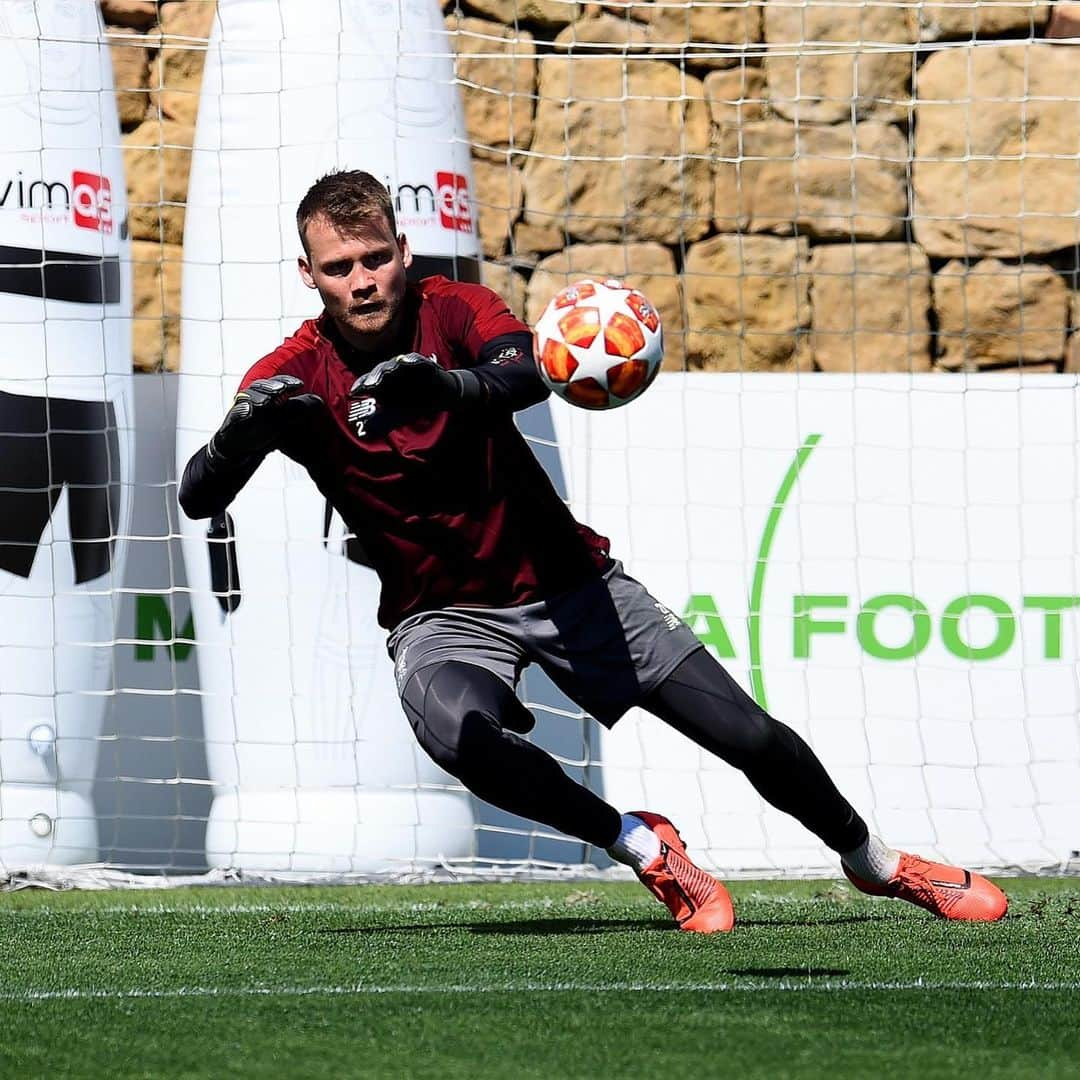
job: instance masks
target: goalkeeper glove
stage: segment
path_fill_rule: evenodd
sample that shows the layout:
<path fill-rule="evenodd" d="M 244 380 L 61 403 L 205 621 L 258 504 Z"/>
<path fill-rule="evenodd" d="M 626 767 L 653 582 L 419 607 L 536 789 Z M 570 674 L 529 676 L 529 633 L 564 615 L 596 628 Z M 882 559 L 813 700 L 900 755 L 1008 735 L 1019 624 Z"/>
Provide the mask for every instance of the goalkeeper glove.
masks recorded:
<path fill-rule="evenodd" d="M 237 394 L 220 427 L 207 443 L 207 456 L 211 465 L 222 463 L 237 465 L 268 452 L 278 446 L 285 432 L 303 419 L 310 409 L 324 404 L 317 394 L 296 394 L 304 385 L 296 376 L 283 374 L 256 380 Z"/>
<path fill-rule="evenodd" d="M 431 357 L 413 352 L 382 361 L 356 380 L 350 389 L 350 397 L 373 395 L 384 406 L 410 408 L 417 412 L 436 412 L 450 409 L 479 397 L 481 393 L 481 384 L 475 374 L 467 370 L 445 370 Z"/>

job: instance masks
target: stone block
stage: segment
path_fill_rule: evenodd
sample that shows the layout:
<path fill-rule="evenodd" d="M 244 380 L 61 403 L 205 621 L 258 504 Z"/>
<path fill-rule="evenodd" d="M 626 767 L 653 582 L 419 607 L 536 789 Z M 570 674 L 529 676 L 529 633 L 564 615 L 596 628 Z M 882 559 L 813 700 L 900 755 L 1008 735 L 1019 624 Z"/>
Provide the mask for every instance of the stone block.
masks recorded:
<path fill-rule="evenodd" d="M 765 62 L 771 106 L 779 115 L 804 122 L 840 123 L 870 117 L 886 120 L 908 119 L 912 73 L 916 56 L 914 50 L 900 49 L 893 51 L 866 47 L 867 43 L 915 43 L 919 33 L 911 6 L 809 0 L 797 3 L 771 1 L 764 10 L 765 38 L 769 45 Z"/>
<path fill-rule="evenodd" d="M 133 291 L 133 310 L 132 333 L 134 368 L 138 371 L 179 370 L 180 313 L 182 265 L 182 249 L 180 245 L 135 240 L 132 245 Z"/>
<path fill-rule="evenodd" d="M 713 124 L 720 128 L 735 127 L 747 123 L 763 120 L 767 117 L 768 104 L 765 74 L 763 68 L 743 65 L 732 69 L 709 72 L 703 81 L 703 88 Z"/>
<path fill-rule="evenodd" d="M 756 235 L 718 235 L 688 248 L 682 277 L 687 321 L 687 360 L 689 369 L 732 371 L 788 371 L 810 368 L 810 354 L 806 339 L 811 320 L 810 298 L 809 247 L 807 238 L 788 239 Z"/>
<path fill-rule="evenodd" d="M 182 242 L 187 186 L 194 132 L 194 127 L 170 120 L 149 119 L 123 136 L 124 154 L 129 196 L 129 225 L 132 238 L 178 244 Z"/>
<path fill-rule="evenodd" d="M 108 25 L 128 28 L 140 31 L 147 31 L 156 24 L 158 17 L 158 6 L 155 0 L 100 0 L 100 6 L 104 22 Z"/>
<path fill-rule="evenodd" d="M 1016 46 L 955 48 L 935 53 L 921 68 L 918 79 L 913 173 L 915 238 L 930 256 L 1018 256 L 1051 252 L 1080 244 L 1077 198 L 1080 181 L 1080 50 L 1068 45 L 1022 44 Z"/>
<path fill-rule="evenodd" d="M 553 217 L 563 219 L 569 235 L 581 241 L 652 240 L 674 244 L 706 235 L 711 219 L 712 183 L 709 155 L 710 123 L 701 82 L 668 63 L 606 56 L 548 57 L 540 65 L 540 93 L 532 151 L 525 165 L 525 217 L 529 223 L 549 223 Z"/>
<path fill-rule="evenodd" d="M 511 249 L 515 264 L 522 265 L 534 265 L 542 255 L 562 249 L 567 244 L 567 237 L 562 225 L 562 218 L 553 218 L 545 221 L 538 218 L 534 221 L 518 220 L 514 226 Z"/>
<path fill-rule="evenodd" d="M 1080 39 L 1080 3 L 1072 2 L 1059 2 L 1053 4 L 1046 33 L 1047 38 L 1068 39 Z"/>
<path fill-rule="evenodd" d="M 811 345 L 815 367 L 827 372 L 927 372 L 931 366 L 930 310 L 931 306 L 931 277 L 928 258 L 917 246 L 903 243 L 826 244 L 814 248 L 810 258 L 812 319 Z"/>
<path fill-rule="evenodd" d="M 618 14 L 590 6 L 583 16 L 561 30 L 554 40 L 555 51 L 561 53 L 573 53 L 579 50 L 593 56 L 604 50 L 596 47 L 610 46 L 612 51 L 620 52 L 627 50 L 639 56 L 648 49 L 655 36 L 650 24 L 631 19 L 623 8 Z"/>
<path fill-rule="evenodd" d="M 469 7 L 485 18 L 508 25 L 517 25 L 521 23 L 531 23 L 550 31 L 567 25 L 577 18 L 581 8 L 574 0 L 512 0 L 470 0 Z"/>
<path fill-rule="evenodd" d="M 485 256 L 490 259 L 494 259 L 506 250 L 516 222 L 520 215 L 523 201 L 523 185 L 520 170 L 509 164 L 498 164 L 482 160 L 474 160 L 473 165 L 480 235 Z"/>
<path fill-rule="evenodd" d="M 527 282 L 524 275 L 512 267 L 502 263 L 486 260 L 483 265 L 483 280 L 486 285 L 502 297 L 513 314 L 524 320 L 527 286 Z"/>
<path fill-rule="evenodd" d="M 1064 354 L 1068 313 L 1068 293 L 1063 279 L 1050 267 L 1035 263 L 1009 264 L 989 257 L 968 268 L 962 260 L 952 260 L 933 276 L 933 295 L 938 324 L 938 365 L 949 370 L 974 370 L 988 367 L 1017 366 L 1046 361 L 1060 362 Z"/>
<path fill-rule="evenodd" d="M 1035 36 L 1045 27 L 1052 7 L 1050 3 L 1031 2 L 1010 4 L 997 2 L 987 3 L 983 0 L 948 0 L 947 3 L 924 2 L 919 5 L 919 17 L 922 40 L 935 40 L 965 38 L 983 38 L 1010 33 L 1026 33 Z"/>
<path fill-rule="evenodd" d="M 195 124 L 207 45 L 212 29 L 216 8 L 215 0 L 188 0 L 182 3 L 170 3 L 162 7 L 160 25 L 160 45 L 153 71 L 153 102 L 162 117 L 191 125 Z"/>
<path fill-rule="evenodd" d="M 120 125 L 123 130 L 130 130 L 139 125 L 146 116 L 151 97 L 149 88 L 151 59 L 149 39 L 140 33 L 108 34 L 108 40 L 113 69 L 113 75 Z"/>
<path fill-rule="evenodd" d="M 533 139 L 533 116 L 537 79 L 537 58 L 532 35 L 527 31 L 515 30 L 494 22 L 475 18 L 462 18 L 452 15 L 446 21 L 456 53 L 456 73 L 461 85 L 467 130 L 476 156 L 493 156 L 508 149 L 528 149 Z"/>
<path fill-rule="evenodd" d="M 822 126 L 798 125 L 782 120 L 766 120 L 720 130 L 715 153 L 714 223 L 717 230 L 807 234 L 815 238 L 885 239 L 902 236 L 907 212 L 907 141 L 896 127 L 875 120 L 854 125 Z"/>
<path fill-rule="evenodd" d="M 1065 356 L 1063 371 L 1069 374 L 1080 374 L 1080 332 L 1073 332 L 1068 339 Z"/>
<path fill-rule="evenodd" d="M 690 0 L 671 2 L 630 3 L 619 7 L 619 13 L 627 18 L 646 23 L 655 52 L 668 56 L 674 53 L 689 67 L 705 70 L 731 67 L 739 64 L 747 46 L 762 41 L 761 10 L 759 6 L 742 2 L 701 3 Z"/>

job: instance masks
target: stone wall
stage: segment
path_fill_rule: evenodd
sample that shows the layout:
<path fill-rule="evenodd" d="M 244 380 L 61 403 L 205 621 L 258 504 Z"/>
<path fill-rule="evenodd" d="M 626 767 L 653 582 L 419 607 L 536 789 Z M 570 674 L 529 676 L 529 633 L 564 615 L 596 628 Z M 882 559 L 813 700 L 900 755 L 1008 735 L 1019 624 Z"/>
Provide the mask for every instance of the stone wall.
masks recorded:
<path fill-rule="evenodd" d="M 616 274 L 645 289 L 665 317 L 668 369 L 873 371 L 1080 370 L 1080 4 L 945 2 L 878 4 L 783 0 L 679 5 L 637 2 L 609 7 L 560 0 L 451 0 L 446 12 L 447 44 L 456 51 L 474 157 L 475 188 L 488 282 L 530 321 L 568 277 Z M 143 370 L 176 365 L 185 188 L 204 47 L 215 9 L 213 0 L 101 0 L 110 35 L 128 163 L 136 266 L 136 362 Z"/>
<path fill-rule="evenodd" d="M 126 164 L 130 206 L 129 224 L 133 241 L 134 316 L 133 339 L 135 365 L 138 370 L 176 369 L 179 362 L 179 320 L 183 227 L 190 156 L 205 49 L 215 11 L 215 0 L 100 0 L 111 50 Z"/>

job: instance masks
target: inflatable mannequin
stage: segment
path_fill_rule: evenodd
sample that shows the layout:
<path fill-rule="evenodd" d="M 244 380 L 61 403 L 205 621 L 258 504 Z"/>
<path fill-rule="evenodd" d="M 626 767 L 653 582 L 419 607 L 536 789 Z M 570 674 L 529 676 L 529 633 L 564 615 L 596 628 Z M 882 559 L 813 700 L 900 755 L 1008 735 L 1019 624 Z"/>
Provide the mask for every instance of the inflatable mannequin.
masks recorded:
<path fill-rule="evenodd" d="M 112 684 L 112 647 L 130 511 L 132 392 L 130 249 L 127 235 L 125 183 L 110 58 L 95 0 L 12 0 L 0 6 L 0 318 L 3 330 L 0 348 L 0 866 L 94 861 L 98 853 L 97 825 L 91 798 L 100 734 Z"/>
<path fill-rule="evenodd" d="M 378 580 L 302 469 L 279 454 L 271 454 L 222 519 L 183 523 L 185 562 L 191 586 L 209 770 L 215 795 L 206 837 L 209 865 L 289 873 L 406 871 L 473 853 L 472 801 L 416 747 L 396 697 L 384 633 L 375 622 Z M 178 404 L 177 469 L 217 428 L 244 372 L 319 309 L 317 296 L 304 288 L 297 272 L 296 206 L 314 179 L 333 168 L 362 168 L 386 179 L 421 273 L 478 279 L 479 243 L 469 204 L 468 148 L 441 15 L 435 0 L 399 3 L 220 0 L 203 82 L 190 182 L 185 234 L 181 379 Z"/>

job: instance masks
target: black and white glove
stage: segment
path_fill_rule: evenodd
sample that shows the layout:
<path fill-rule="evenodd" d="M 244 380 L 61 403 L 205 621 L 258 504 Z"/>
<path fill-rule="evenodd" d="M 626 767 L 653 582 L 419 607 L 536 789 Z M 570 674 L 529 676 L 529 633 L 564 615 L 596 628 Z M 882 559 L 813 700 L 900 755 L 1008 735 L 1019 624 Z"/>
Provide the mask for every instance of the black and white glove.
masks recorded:
<path fill-rule="evenodd" d="M 448 410 L 480 395 L 480 383 L 474 374 L 466 370 L 445 370 L 431 357 L 412 352 L 381 361 L 354 382 L 350 391 L 350 397 L 374 396 L 380 405 L 407 409 L 422 413 Z"/>
<path fill-rule="evenodd" d="M 323 404 L 322 398 L 312 393 L 298 394 L 304 383 L 294 376 L 283 374 L 253 381 L 247 388 L 237 394 L 220 427 L 207 443 L 207 457 L 211 465 L 238 465 L 264 454 L 277 447 L 285 433 L 309 414 L 312 409 Z"/>

